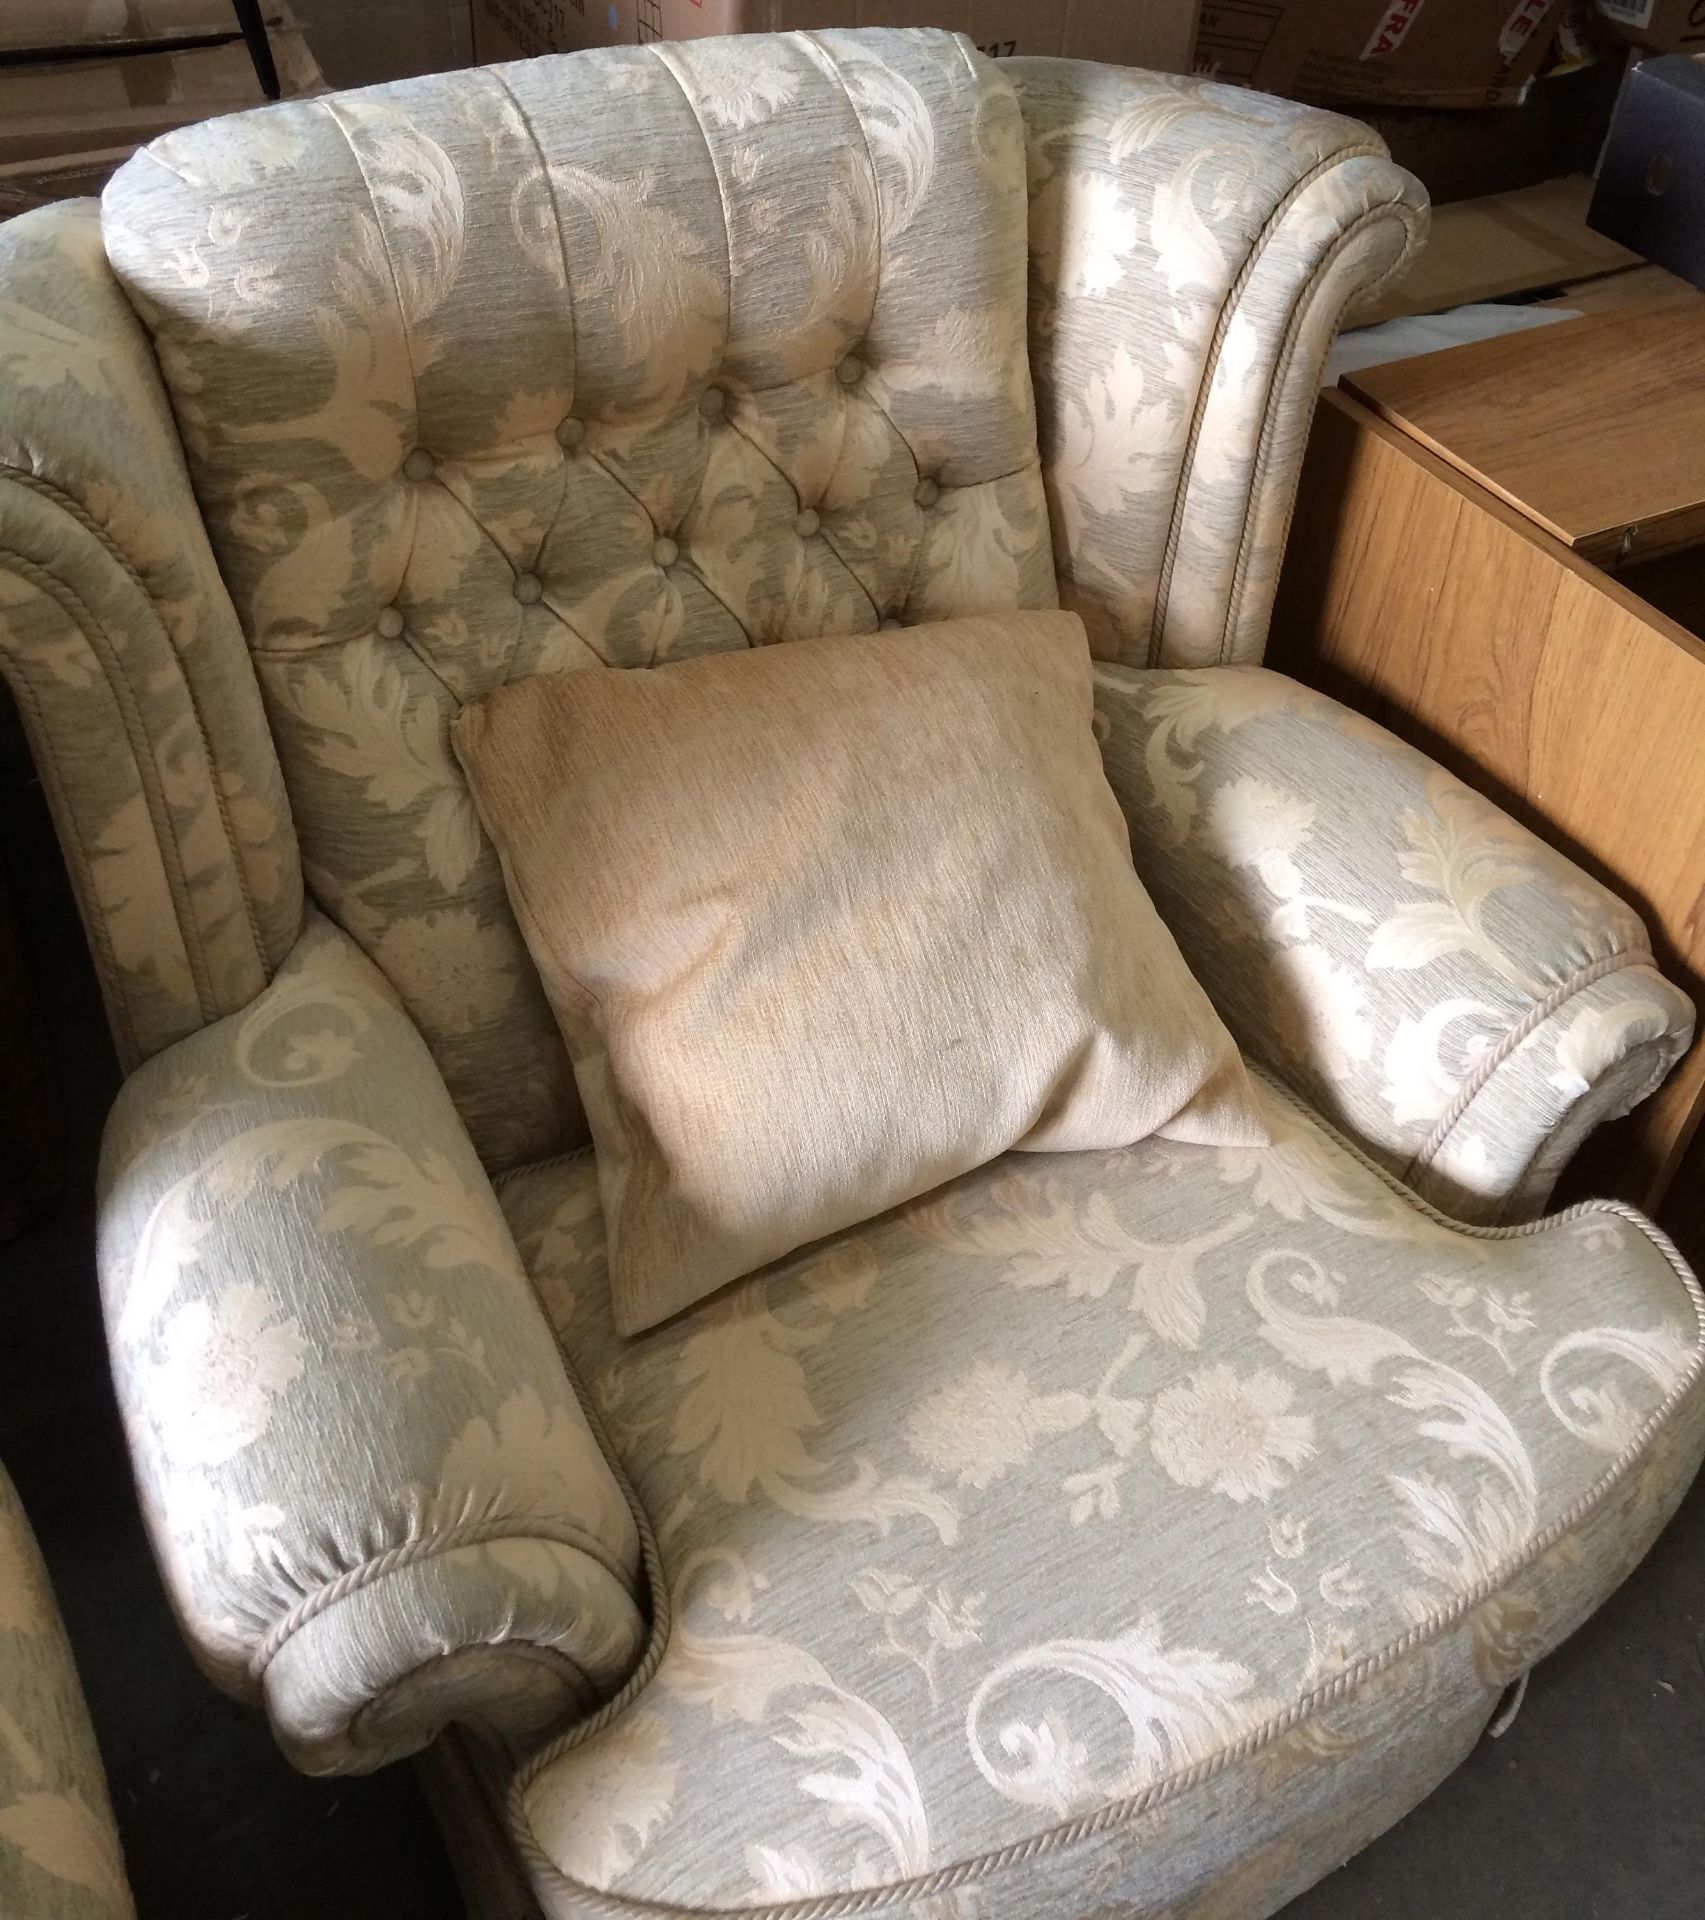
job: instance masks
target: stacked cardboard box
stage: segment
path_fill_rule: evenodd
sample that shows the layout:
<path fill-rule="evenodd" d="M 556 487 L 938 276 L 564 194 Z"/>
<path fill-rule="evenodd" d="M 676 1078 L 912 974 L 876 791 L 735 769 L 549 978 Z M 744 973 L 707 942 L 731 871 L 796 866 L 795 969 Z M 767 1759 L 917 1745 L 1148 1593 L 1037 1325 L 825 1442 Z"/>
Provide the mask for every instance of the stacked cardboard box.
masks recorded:
<path fill-rule="evenodd" d="M 55 199 L 97 192 L 115 166 L 143 143 L 178 126 L 263 103 L 264 95 L 227 0 L 33 0 L 29 6 L 0 5 L 0 132 L 0 218 Z M 320 91 L 322 79 L 306 42 L 283 4 L 267 6 L 268 33 L 283 94 L 294 96 Z"/>
<path fill-rule="evenodd" d="M 987 53 L 1064 55 L 1171 71 L 1194 71 L 1297 98 L 1383 106 L 1471 108 L 1511 103 L 1521 98 L 1546 56 L 1563 0 L 1119 0 L 800 0 L 472 0 L 476 59 L 490 62 L 603 45 L 835 25 L 940 25 L 964 32 Z"/>
<path fill-rule="evenodd" d="M 1538 71 L 1553 38 L 1560 0 L 1204 0 L 1195 43 L 1195 68 L 1270 92 L 1323 101 L 1440 108 L 1483 108 L 1519 100 Z"/>
<path fill-rule="evenodd" d="M 869 25 L 942 26 L 963 32 L 988 54 L 1061 55 L 1141 66 L 1161 71 L 1189 70 L 1198 0 L 1001 0 L 472 0 L 476 60 L 488 63 L 589 47 L 726 34 Z"/>
<path fill-rule="evenodd" d="M 1597 0 L 1598 15 L 1622 38 L 1647 51 L 1705 54 L 1705 0 Z"/>

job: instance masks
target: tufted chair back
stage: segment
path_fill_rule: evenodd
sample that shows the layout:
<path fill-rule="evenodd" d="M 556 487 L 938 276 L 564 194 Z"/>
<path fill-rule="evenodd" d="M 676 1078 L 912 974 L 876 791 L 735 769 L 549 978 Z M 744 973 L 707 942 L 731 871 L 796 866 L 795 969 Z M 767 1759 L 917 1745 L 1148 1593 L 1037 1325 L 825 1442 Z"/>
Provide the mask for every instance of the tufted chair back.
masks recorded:
<path fill-rule="evenodd" d="M 104 199 L 106 250 L 155 343 L 214 552 L 257 666 L 312 894 L 379 963 L 425 1034 L 483 1158 L 500 1168 L 584 1138 L 563 1053 L 446 737 L 456 706 L 520 675 L 572 667 L 646 665 L 704 651 L 1057 600 L 1026 345 L 1026 169 L 1021 113 L 1006 80 L 953 35 L 927 31 L 714 39 L 464 73 L 270 109 L 166 138 L 121 169 Z"/>

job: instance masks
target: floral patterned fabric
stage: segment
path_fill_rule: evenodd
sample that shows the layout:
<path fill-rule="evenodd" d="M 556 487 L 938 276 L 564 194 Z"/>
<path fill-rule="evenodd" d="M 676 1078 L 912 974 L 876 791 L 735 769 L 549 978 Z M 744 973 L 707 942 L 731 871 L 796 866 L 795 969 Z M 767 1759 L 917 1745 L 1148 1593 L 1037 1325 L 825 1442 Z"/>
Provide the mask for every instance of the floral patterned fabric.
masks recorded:
<path fill-rule="evenodd" d="M 0 665 L 14 692 L 55 814 L 122 1060 L 128 1067 L 252 1000 L 297 937 L 302 917 L 301 873 L 278 763 L 240 631 L 213 560 L 147 336 L 110 274 L 94 203 L 68 203 L 0 224 Z"/>
<path fill-rule="evenodd" d="M 131 1920 L 134 1913 L 102 1769 L 68 1644 L 36 1544 L 9 1477 L 0 1468 L 0 1914 L 31 1920 Z"/>
<path fill-rule="evenodd" d="M 1082 615 L 1097 654 L 1134 665 L 1194 665 L 1261 658 L 1300 465 L 1326 354 L 1347 302 L 1365 296 L 1410 255 L 1424 230 L 1425 199 L 1419 184 L 1390 165 L 1379 139 L 1356 121 L 1230 86 L 1075 62 L 1021 59 L 1001 63 L 1019 92 L 1029 152 L 1030 344 L 1060 601 Z"/>
<path fill-rule="evenodd" d="M 492 1193 L 422 1041 L 383 979 L 347 938 L 316 917 L 285 967 L 251 1007 L 157 1057 L 126 1083 L 106 1133 L 101 1178 L 99 1264 L 116 1380 L 157 1552 L 193 1651 L 228 1690 L 264 1700 L 281 1745 L 306 1770 L 360 1770 L 417 1748 L 453 1717 L 521 1733 L 596 1703 L 626 1676 L 643 1642 L 638 1536 L 630 1506 L 593 1439 Z"/>
<path fill-rule="evenodd" d="M 380 965 L 426 1036 L 483 1158 L 500 1167 L 585 1137 L 560 1044 L 446 735 L 457 706 L 521 674 L 578 666 L 646 664 L 722 648 L 1056 601 L 1024 335 L 1025 173 L 1019 108 L 998 71 L 951 34 L 874 32 L 687 42 L 443 76 L 267 110 L 160 140 L 117 175 L 105 198 L 112 264 L 147 322 L 175 401 L 202 510 L 261 675 L 314 895 Z"/>
<path fill-rule="evenodd" d="M 1496 1220 L 1537 1214 L 1565 1160 L 1591 1128 L 1628 1110 L 1656 1087 L 1690 1045 L 1695 1014 L 1687 997 L 1656 972 L 1644 926 L 1628 906 L 1498 809 L 1373 723 L 1291 680 L 1258 668 L 1148 673 L 1110 666 L 1098 670 L 1097 703 L 1105 766 L 1131 827 L 1136 865 L 1186 957 L 1240 1042 L 1419 1191 L 1462 1218 Z"/>
<path fill-rule="evenodd" d="M 1421 761 L 1271 675 L 1203 665 L 1258 656 L 1319 362 L 1341 306 L 1393 269 L 1420 228 L 1419 192 L 1352 122 L 1213 86 L 1056 62 L 987 63 L 952 35 L 880 31 L 621 49 L 288 104 L 174 133 L 122 169 L 105 203 L 31 214 L 0 233 L 0 656 L 32 730 L 127 1065 L 103 1163 L 99 1259 L 119 1390 L 163 1571 L 197 1656 L 228 1689 L 261 1700 L 298 1765 L 359 1770 L 466 1721 L 520 1753 L 514 1838 L 555 1915 L 760 1911 L 1255 1920 L 1401 1813 L 1466 1750 L 1499 1687 L 1567 1633 L 1640 1556 L 1705 1446 L 1696 1294 L 1643 1222 L 1607 1206 L 1507 1235 L 1448 1226 L 1276 1094 L 1269 1150 L 1177 1147 L 1000 1161 L 626 1347 L 610 1331 L 591 1161 L 529 1164 L 496 1199 L 487 1178 L 583 1136 L 560 1047 L 447 740 L 457 706 L 512 678 L 1014 606 L 1075 606 L 1106 659 L 1107 752 L 1153 892 L 1229 1021 L 1385 1159 L 1457 1206 L 1528 1206 L 1583 1127 L 1650 1085 L 1687 1027 L 1627 912 Z M 639 1494 L 591 1429 L 538 1299 L 586 1370 Z M 10 1718 L 0 1756 L 41 1757 Z"/>
<path fill-rule="evenodd" d="M 1346 297 L 1393 266 L 1418 225 L 1417 191 L 1355 123 L 1235 92 L 1062 62 L 986 63 L 953 35 L 881 32 L 699 41 L 442 77 L 281 108 L 164 138 L 119 174 L 106 195 L 106 245 L 160 352 L 207 525 L 264 685 L 314 894 L 402 992 L 488 1165 L 502 1168 L 585 1138 L 559 1046 L 445 736 L 455 706 L 522 672 L 667 659 L 695 651 L 1056 601 L 1052 545 L 1100 649 L 1123 657 L 1210 658 L 1257 653 L 1319 360 Z M 1043 382 L 1048 495 L 1039 468 L 1030 364 Z M 1030 354 L 1025 353 L 1025 236 L 1031 253 Z"/>
<path fill-rule="evenodd" d="M 1512 1234 L 1461 1228 L 1428 1211 L 1275 1090 L 1271 1148 L 1215 1150 L 1150 1141 L 1121 1153 L 1010 1157 L 788 1262 L 635 1344 L 612 1334 L 592 1163 L 584 1157 L 510 1177 L 500 1191 L 517 1236 L 656 1528 L 674 1612 L 655 1672 L 626 1710 L 545 1750 L 518 1776 L 516 1836 L 553 1915 L 864 1912 L 1009 1920 L 1264 1914 L 1395 1817 L 1461 1757 L 1507 1683 L 1568 1633 L 1634 1563 L 1680 1497 L 1705 1450 L 1705 1301 L 1663 1240 L 1629 1211 L 1602 1204 Z"/>

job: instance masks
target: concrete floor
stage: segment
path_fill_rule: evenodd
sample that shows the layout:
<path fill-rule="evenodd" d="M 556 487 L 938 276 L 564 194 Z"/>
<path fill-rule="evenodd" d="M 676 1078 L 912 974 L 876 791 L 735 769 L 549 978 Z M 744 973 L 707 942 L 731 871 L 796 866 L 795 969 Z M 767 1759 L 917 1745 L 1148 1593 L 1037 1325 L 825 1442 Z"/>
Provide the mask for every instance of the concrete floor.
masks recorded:
<path fill-rule="evenodd" d="M 439 1841 L 408 1767 L 343 1782 L 303 1780 L 274 1753 L 260 1716 L 219 1696 L 182 1651 L 142 1536 L 107 1378 L 94 1289 L 90 1197 L 100 1122 L 117 1080 L 91 975 L 28 765 L 13 735 L 0 739 L 0 848 L 27 931 L 69 1116 L 67 1198 L 52 1215 L 0 1249 L 0 1449 L 37 1527 L 76 1649 L 106 1764 L 142 1920 L 443 1920 L 462 1911 Z M 1700 1485 L 1644 1567 L 1602 1613 L 1535 1674 L 1523 1712 L 1503 1739 L 1483 1741 L 1468 1763 L 1398 1828 L 1287 1910 L 1286 1920 L 1703 1920 L 1705 1902 L 1705 1482 Z"/>

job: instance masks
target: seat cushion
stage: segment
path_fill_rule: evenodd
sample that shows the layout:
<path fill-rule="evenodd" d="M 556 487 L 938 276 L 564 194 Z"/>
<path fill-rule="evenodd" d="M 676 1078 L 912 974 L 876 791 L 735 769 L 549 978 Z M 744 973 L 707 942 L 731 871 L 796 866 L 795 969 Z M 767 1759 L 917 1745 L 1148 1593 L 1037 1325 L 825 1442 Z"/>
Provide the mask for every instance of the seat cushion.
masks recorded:
<path fill-rule="evenodd" d="M 71 1655 L 39 1552 L 9 1477 L 0 1469 L 0 1914 L 33 1920 L 131 1920 L 133 1909 L 101 1765 Z"/>
<path fill-rule="evenodd" d="M 1465 1230 L 1428 1211 L 1289 1100 L 1265 1086 L 1272 1146 L 1223 1150 L 1154 1140 L 1120 1152 L 1008 1157 L 790 1260 L 670 1326 L 624 1344 L 608 1321 L 594 1167 L 580 1158 L 513 1176 L 502 1191 L 516 1235 L 656 1528 L 669 1602 L 656 1670 L 626 1708 L 535 1756 L 511 1795 L 517 1841 L 551 1914 L 802 1913 L 1010 1916 L 1264 1916 L 1394 1820 L 1463 1757 L 1504 1687 L 1578 1624 L 1636 1562 L 1689 1483 L 1705 1441 L 1700 1292 L 1661 1237 L 1629 1209 L 1597 1203 L 1524 1230 Z"/>

